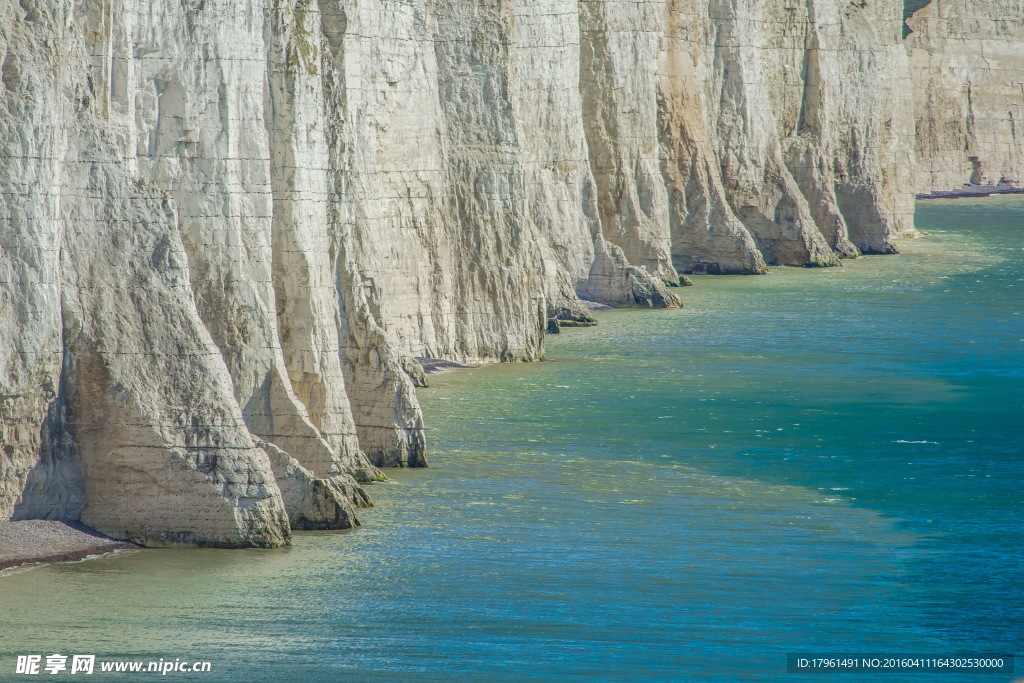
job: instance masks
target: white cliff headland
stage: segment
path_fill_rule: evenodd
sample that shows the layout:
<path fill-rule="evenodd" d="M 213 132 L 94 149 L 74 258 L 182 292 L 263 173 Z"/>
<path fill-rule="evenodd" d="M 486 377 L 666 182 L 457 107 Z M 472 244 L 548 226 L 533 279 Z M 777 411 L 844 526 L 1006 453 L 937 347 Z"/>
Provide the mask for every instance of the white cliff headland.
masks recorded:
<path fill-rule="evenodd" d="M 71 521 L 141 545 L 275 546 L 287 543 L 292 529 L 349 529 L 383 467 L 426 465 L 423 422 L 415 392 L 425 377 L 416 357 L 465 362 L 538 360 L 549 320 L 586 321 L 588 301 L 613 306 L 676 307 L 682 273 L 764 273 L 768 265 L 835 266 L 844 258 L 895 252 L 895 239 L 913 234 L 914 189 L 955 187 L 974 178 L 1019 180 L 1024 158 L 1016 78 L 1024 82 L 1021 3 L 936 0 L 913 15 L 906 40 L 900 0 L 0 0 L 0 519 Z"/>

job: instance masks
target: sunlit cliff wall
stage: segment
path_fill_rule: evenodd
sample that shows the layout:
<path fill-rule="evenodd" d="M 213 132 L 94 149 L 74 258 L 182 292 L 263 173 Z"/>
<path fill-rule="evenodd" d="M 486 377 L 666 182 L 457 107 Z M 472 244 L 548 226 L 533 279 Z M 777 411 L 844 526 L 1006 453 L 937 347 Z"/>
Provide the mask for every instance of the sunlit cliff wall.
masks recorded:
<path fill-rule="evenodd" d="M 546 319 L 585 315 L 587 300 L 617 306 L 678 307 L 677 282 L 684 272 L 761 273 L 768 264 L 829 266 L 861 252 L 892 252 L 894 238 L 912 231 L 913 116 L 899 0 L 239 0 L 0 0 L 0 517 L 76 519 L 107 533 L 147 544 L 279 545 L 296 529 L 350 527 L 380 466 L 425 465 L 422 419 L 414 388 L 424 380 L 415 358 L 523 361 L 541 357 Z"/>
<path fill-rule="evenodd" d="M 1018 0 L 988 0 L 981 2 L 966 0 L 933 0 L 912 16 L 907 23 L 912 31 L 907 38 L 913 78 L 917 133 L 916 146 L 918 160 L 916 186 L 919 192 L 956 189 L 965 183 L 996 184 L 1004 180 L 1019 186 L 1024 185 L 1024 4 Z"/>

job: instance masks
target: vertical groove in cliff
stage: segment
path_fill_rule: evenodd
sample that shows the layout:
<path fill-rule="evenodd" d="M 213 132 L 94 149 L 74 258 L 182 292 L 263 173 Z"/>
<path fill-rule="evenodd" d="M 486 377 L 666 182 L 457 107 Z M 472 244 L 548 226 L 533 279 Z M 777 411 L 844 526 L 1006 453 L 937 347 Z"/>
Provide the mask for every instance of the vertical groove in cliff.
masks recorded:
<path fill-rule="evenodd" d="M 670 0 L 665 6 L 666 44 L 660 58 L 658 100 L 659 132 L 664 151 L 663 172 L 669 195 L 669 233 L 671 238 L 673 263 L 679 271 L 689 273 L 765 273 L 766 269 L 763 257 L 750 233 L 735 214 L 728 201 L 720 172 L 717 154 L 710 136 L 700 83 L 704 46 L 708 40 L 708 23 L 702 22 L 698 0 Z"/>
<path fill-rule="evenodd" d="M 359 162 L 374 166 L 372 154 L 376 149 L 364 136 L 381 130 L 372 122 L 373 108 L 364 109 L 360 97 L 363 91 L 350 85 L 372 76 L 362 70 L 375 62 L 363 63 L 366 52 L 382 47 L 380 31 L 396 30 L 395 24 L 377 21 L 364 26 L 361 8 L 332 0 L 320 1 L 323 38 L 320 65 L 323 74 L 325 111 L 324 123 L 328 174 L 327 203 L 327 230 L 330 262 L 338 313 L 337 324 L 341 366 L 350 400 L 359 445 L 374 466 L 422 466 L 426 464 L 421 414 L 411 379 L 404 369 L 404 355 L 394 337 L 381 327 L 382 290 L 389 285 L 381 273 L 390 271 L 388 265 L 378 271 L 387 257 L 378 250 L 394 251 L 404 235 L 398 224 L 368 220 L 366 214 L 384 209 L 388 201 L 401 202 L 402 192 L 396 188 L 382 192 L 372 175 L 361 176 Z M 395 177 L 382 168 L 388 182 Z M 375 235 L 386 239 L 375 241 L 369 238 Z"/>
<path fill-rule="evenodd" d="M 579 1 L 580 39 L 580 88 L 590 163 L 597 186 L 597 202 L 604 240 L 619 248 L 629 263 L 645 268 L 653 277 L 674 283 L 679 278 L 672 263 L 670 237 L 668 230 L 668 195 L 661 174 L 655 77 L 659 44 L 663 38 L 658 3 L 609 1 L 603 2 Z"/>
<path fill-rule="evenodd" d="M 339 316 L 329 253 L 327 196 L 328 154 L 322 124 L 326 117 L 320 69 L 323 34 L 317 5 L 305 0 L 280 0 L 266 10 L 263 30 L 267 63 L 267 84 L 264 109 L 269 144 L 273 201 L 271 254 L 277 328 L 289 385 L 312 425 L 326 443 L 332 457 L 327 463 L 308 458 L 305 452 L 288 452 L 270 444 L 266 446 L 294 528 L 345 528 L 356 523 L 350 504 L 368 504 L 369 499 L 353 480 L 353 475 L 365 480 L 380 477 L 360 449 L 345 383 L 337 332 Z"/>
<path fill-rule="evenodd" d="M 63 112 L 61 97 L 48 87 L 49 69 L 61 70 L 67 65 L 56 59 L 52 67 L 38 59 L 53 56 L 46 46 L 47 36 L 37 23 L 25 21 L 27 10 L 12 3 L 0 4 L 0 203 L 0 520 L 12 515 L 31 471 L 38 466 L 49 416 L 56 394 L 62 363 L 61 324 L 56 308 L 60 298 L 60 173 L 67 153 L 67 135 L 61 119 Z"/>

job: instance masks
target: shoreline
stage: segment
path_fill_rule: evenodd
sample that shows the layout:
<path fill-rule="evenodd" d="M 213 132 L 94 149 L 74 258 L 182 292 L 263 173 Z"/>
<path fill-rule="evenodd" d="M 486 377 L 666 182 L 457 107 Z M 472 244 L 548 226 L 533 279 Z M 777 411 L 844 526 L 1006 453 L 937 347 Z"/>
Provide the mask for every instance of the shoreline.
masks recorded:
<path fill-rule="evenodd" d="M 142 549 L 139 545 L 130 542 L 113 539 L 84 526 L 49 520 L 0 521 L 0 572 L 26 566 L 79 561 L 89 557 L 106 555 L 119 550 Z"/>
<path fill-rule="evenodd" d="M 425 374 L 429 375 L 436 374 L 459 369 L 468 369 L 479 366 L 462 364 L 457 362 L 437 358 L 427 357 L 416 357 L 415 359 Z"/>
<path fill-rule="evenodd" d="M 952 190 L 916 194 L 915 199 L 920 200 L 973 198 L 982 198 L 994 195 L 1001 195 L 1024 194 L 1024 188 L 1020 188 L 1006 184 L 999 185 L 974 185 Z"/>
<path fill-rule="evenodd" d="M 123 550 L 143 550 L 147 547 L 127 541 L 114 539 L 84 524 L 51 520 L 0 520 L 0 579 L 11 570 L 79 561 L 111 555 Z M 426 376 L 444 374 L 459 370 L 480 368 L 481 364 L 466 364 L 441 358 L 417 356 L 415 366 Z M 590 312 L 624 312 L 638 309 L 628 306 L 612 306 L 585 299 L 580 300 Z M 570 319 L 566 327 L 589 327 L 597 325 L 597 321 L 580 324 Z M 1024 188 L 1014 188 L 1014 193 L 1024 194 Z M 687 277 L 685 286 L 693 286 Z M 712 279 L 719 276 L 702 274 Z M 918 235 L 930 235 L 921 231 Z M 989 196 L 985 195 L 964 195 L 969 196 Z"/>

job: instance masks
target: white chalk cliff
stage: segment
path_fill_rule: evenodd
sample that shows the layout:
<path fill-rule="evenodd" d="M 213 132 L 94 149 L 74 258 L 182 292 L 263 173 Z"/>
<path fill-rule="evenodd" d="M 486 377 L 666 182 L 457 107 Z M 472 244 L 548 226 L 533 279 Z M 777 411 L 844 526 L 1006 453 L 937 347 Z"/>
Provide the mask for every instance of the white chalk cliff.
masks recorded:
<path fill-rule="evenodd" d="M 902 36 L 902 0 L 245 0 L 0 0 L 0 518 L 75 519 L 116 537 L 151 545 L 275 546 L 287 542 L 291 529 L 346 528 L 356 524 L 355 508 L 370 503 L 362 485 L 382 477 L 379 467 L 425 465 L 422 419 L 414 388 L 424 380 L 415 358 L 526 361 L 541 358 L 546 320 L 586 315 L 585 300 L 619 306 L 676 307 L 680 273 L 762 273 L 769 264 L 828 266 L 860 253 L 891 253 L 895 238 L 913 231 L 915 89 Z M 915 64 L 955 38 L 963 48 L 992 28 L 979 25 L 954 36 L 915 29 Z M 975 125 L 972 144 L 983 148 L 993 136 Z"/>
<path fill-rule="evenodd" d="M 914 92 L 917 127 L 916 147 L 918 160 L 916 186 L 921 193 L 959 188 L 964 183 L 991 185 L 1004 181 L 1024 187 L 1024 5 L 1018 0 L 933 0 L 911 16 L 907 23 L 912 31 L 907 39 L 914 80 Z"/>

